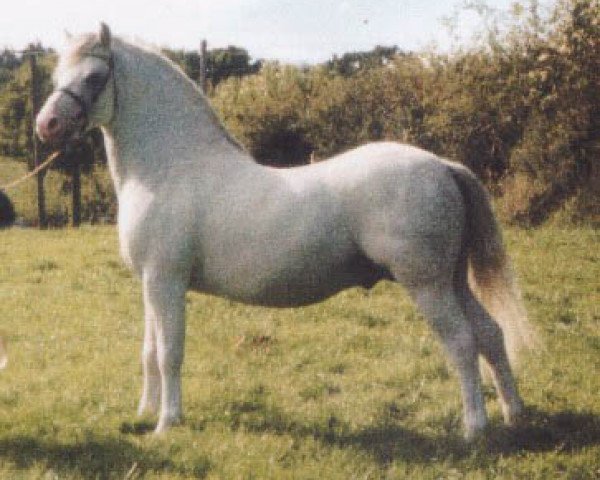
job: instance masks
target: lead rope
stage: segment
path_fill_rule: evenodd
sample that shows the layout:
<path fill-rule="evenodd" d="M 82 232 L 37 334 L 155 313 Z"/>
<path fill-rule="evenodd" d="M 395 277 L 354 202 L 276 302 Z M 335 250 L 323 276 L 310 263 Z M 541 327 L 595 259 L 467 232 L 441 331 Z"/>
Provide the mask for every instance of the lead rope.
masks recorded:
<path fill-rule="evenodd" d="M 54 151 L 45 161 L 29 172 L 25 175 L 19 178 L 14 181 L 4 185 L 0 185 L 0 189 L 5 191 L 13 188 L 19 185 L 40 172 L 49 166 L 63 151 Z"/>

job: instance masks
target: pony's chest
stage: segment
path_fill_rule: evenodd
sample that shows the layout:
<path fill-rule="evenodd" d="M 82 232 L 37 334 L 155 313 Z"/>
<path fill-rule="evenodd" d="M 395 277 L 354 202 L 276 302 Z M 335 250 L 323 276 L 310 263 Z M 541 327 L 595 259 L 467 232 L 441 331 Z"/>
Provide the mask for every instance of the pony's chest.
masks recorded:
<path fill-rule="evenodd" d="M 121 256 L 128 267 L 138 273 L 140 273 L 145 250 L 145 244 L 144 239 L 153 234 L 149 231 L 151 223 L 151 208 L 153 194 L 140 184 L 133 182 L 127 182 L 123 187 L 119 193 L 118 227 Z"/>

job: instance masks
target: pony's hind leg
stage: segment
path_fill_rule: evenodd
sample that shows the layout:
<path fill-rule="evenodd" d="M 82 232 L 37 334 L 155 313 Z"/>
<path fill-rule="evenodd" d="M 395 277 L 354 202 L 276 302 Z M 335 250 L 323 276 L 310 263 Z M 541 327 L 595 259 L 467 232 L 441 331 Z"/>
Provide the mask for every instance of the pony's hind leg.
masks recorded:
<path fill-rule="evenodd" d="M 503 333 L 499 325 L 493 320 L 485 309 L 473 295 L 469 288 L 465 286 L 463 293 L 465 307 L 469 320 L 473 323 L 478 350 L 490 367 L 491 375 L 498 394 L 505 423 L 514 424 L 523 410 L 523 403 L 518 393 L 505 347 Z"/>
<path fill-rule="evenodd" d="M 462 303 L 449 282 L 442 284 L 437 284 L 414 287 L 409 289 L 418 306 L 441 339 L 451 361 L 457 369 L 460 382 L 463 401 L 463 419 L 466 439 L 471 440 L 478 436 L 485 428 L 487 424 L 487 419 L 478 364 L 477 346 L 472 326 L 465 315 Z"/>

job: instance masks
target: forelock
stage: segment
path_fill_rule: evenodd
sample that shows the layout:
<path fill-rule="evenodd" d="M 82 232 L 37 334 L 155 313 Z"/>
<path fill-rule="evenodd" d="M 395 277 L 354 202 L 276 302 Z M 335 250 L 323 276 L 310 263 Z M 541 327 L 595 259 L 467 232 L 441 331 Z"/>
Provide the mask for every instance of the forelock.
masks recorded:
<path fill-rule="evenodd" d="M 106 49 L 101 45 L 97 34 L 88 33 L 72 38 L 59 55 L 57 67 L 54 71 L 53 78 L 55 86 L 60 83 L 61 75 L 72 67 L 80 63 L 86 56 L 95 55 L 107 55 Z"/>
<path fill-rule="evenodd" d="M 76 37 L 68 43 L 69 44 L 59 57 L 59 68 L 72 66 L 82 61 L 83 58 L 92 54 L 96 54 L 106 50 L 100 45 L 99 37 L 95 34 L 89 33 Z"/>

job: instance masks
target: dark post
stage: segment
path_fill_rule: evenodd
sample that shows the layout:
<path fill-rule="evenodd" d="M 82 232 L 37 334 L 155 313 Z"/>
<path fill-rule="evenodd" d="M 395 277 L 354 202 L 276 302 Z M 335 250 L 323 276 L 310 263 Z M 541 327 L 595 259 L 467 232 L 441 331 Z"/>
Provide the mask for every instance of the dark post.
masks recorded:
<path fill-rule="evenodd" d="M 79 163 L 76 162 L 72 167 L 72 227 L 79 227 L 81 223 L 81 171 Z"/>
<path fill-rule="evenodd" d="M 207 42 L 204 38 L 201 43 L 200 48 L 199 83 L 204 93 L 208 92 L 207 91 L 207 73 L 206 69 L 207 53 Z"/>
<path fill-rule="evenodd" d="M 72 227 L 79 227 L 81 223 L 81 170 L 80 163 L 88 153 L 85 143 L 82 142 L 74 145 L 71 144 L 67 147 L 65 153 L 66 154 L 72 181 Z"/>
<path fill-rule="evenodd" d="M 36 117 L 39 110 L 39 84 L 37 72 L 37 61 L 35 52 L 31 52 L 29 56 L 31 75 L 31 85 L 32 121 L 32 129 L 31 133 L 32 137 L 33 157 L 35 167 L 41 164 L 39 141 L 35 131 L 35 127 Z M 39 227 L 43 229 L 47 228 L 47 220 L 45 198 L 44 183 L 45 171 L 40 171 L 37 175 L 37 191 L 38 213 Z"/>

